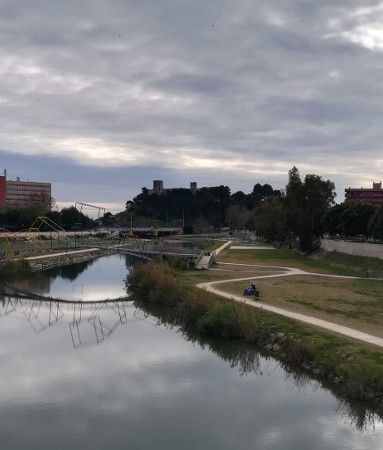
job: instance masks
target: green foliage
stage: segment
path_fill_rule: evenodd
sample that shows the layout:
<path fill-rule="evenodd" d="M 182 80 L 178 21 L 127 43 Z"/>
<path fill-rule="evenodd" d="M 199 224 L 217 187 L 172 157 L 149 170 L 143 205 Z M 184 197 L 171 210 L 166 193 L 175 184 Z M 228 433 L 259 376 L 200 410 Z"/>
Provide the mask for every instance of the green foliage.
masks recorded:
<path fill-rule="evenodd" d="M 285 207 L 285 225 L 287 232 L 294 236 L 298 239 L 299 248 L 306 252 L 312 251 L 318 247 L 319 238 L 323 232 L 323 218 L 331 206 L 334 202 L 335 194 L 335 184 L 329 180 L 325 181 L 319 176 L 312 174 L 307 174 L 303 183 L 297 168 L 293 167 L 289 173 L 289 181 L 286 188 Z"/>
<path fill-rule="evenodd" d="M 326 213 L 323 218 L 323 224 L 324 232 L 328 233 L 329 235 L 334 236 L 342 233 L 341 224 L 341 218 L 344 212 L 348 207 L 348 205 L 344 203 L 338 204 L 330 208 Z"/>
<path fill-rule="evenodd" d="M 383 207 L 378 208 L 372 205 L 364 204 L 342 203 L 329 209 L 324 217 L 323 222 L 324 231 L 331 236 L 341 236 L 346 238 L 357 237 L 383 239 Z"/>
<path fill-rule="evenodd" d="M 37 217 L 46 213 L 46 211 L 41 208 L 37 207 L 8 207 L 0 209 L 0 227 L 4 228 L 11 231 L 17 231 L 23 229 L 29 228 Z"/>
<path fill-rule="evenodd" d="M 150 218 L 149 225 L 159 225 L 180 226 L 184 219 L 185 226 L 194 228 L 195 232 L 205 231 L 211 227 L 218 228 L 222 226 L 230 226 L 234 228 L 241 228 L 245 226 L 249 217 L 249 211 L 269 198 L 281 196 L 281 192 L 273 189 L 269 184 L 262 185 L 257 183 L 254 187 L 252 192 L 248 194 L 238 191 L 231 196 L 229 186 L 202 187 L 193 193 L 190 189 L 166 189 L 162 195 L 151 194 L 147 188 L 143 188 L 142 192 L 131 201 L 126 202 L 126 210 L 114 216 L 119 223 L 128 225 L 132 216 L 135 225 L 142 224 L 142 218 Z"/>
<path fill-rule="evenodd" d="M 256 209 L 250 220 L 252 223 L 252 228 L 260 235 L 270 242 L 275 241 L 284 241 L 285 233 L 283 219 L 283 202 L 281 198 L 274 197 L 274 198 L 269 199 Z"/>
<path fill-rule="evenodd" d="M 81 227 L 81 229 L 87 229 L 94 228 L 96 225 L 95 221 L 85 215 L 74 207 L 64 208 L 60 211 L 48 211 L 40 207 L 32 206 L 34 207 L 17 207 L 3 208 L 0 212 L 0 226 L 10 231 L 20 231 L 25 230 L 32 226 L 37 217 L 44 215 L 61 227 L 69 231 L 73 229 L 76 225 Z M 49 229 L 44 223 L 41 227 L 40 231 L 49 231 Z"/>
<path fill-rule="evenodd" d="M 198 331 L 204 334 L 226 338 L 236 338 L 241 334 L 240 325 L 240 318 L 238 314 L 238 310 L 234 304 L 227 303 L 225 302 L 212 309 L 207 311 L 200 319 L 197 324 Z"/>
<path fill-rule="evenodd" d="M 311 252 L 319 246 L 319 239 L 324 229 L 323 220 L 334 201 L 335 195 L 335 186 L 330 180 L 326 181 L 314 174 L 308 174 L 302 182 L 298 168 L 294 167 L 289 171 L 289 179 L 284 196 L 272 197 L 262 202 L 255 211 L 250 221 L 254 230 L 268 241 L 289 241 L 290 248 L 293 241 L 297 241 L 300 251 Z"/>
<path fill-rule="evenodd" d="M 383 239 L 383 205 L 379 208 L 377 208 L 373 216 L 369 219 L 368 229 L 374 238 L 379 239 L 381 242 Z"/>
<path fill-rule="evenodd" d="M 261 204 L 267 200 L 273 198 L 277 198 L 281 196 L 282 195 L 281 191 L 277 190 L 274 190 L 271 185 L 267 184 L 262 185 L 259 183 L 255 184 L 255 185 L 251 194 L 252 204 L 253 207 Z"/>
<path fill-rule="evenodd" d="M 72 206 L 68 208 L 63 208 L 60 212 L 61 219 L 59 224 L 66 230 L 71 230 L 78 226 L 77 224 L 81 224 L 81 229 L 87 229 L 95 227 L 95 222 L 76 208 Z"/>
<path fill-rule="evenodd" d="M 350 204 L 343 212 L 340 218 L 339 225 L 342 235 L 351 237 L 360 236 L 369 236 L 368 227 L 369 223 L 374 214 L 376 210 L 374 206 L 366 204 Z"/>
<path fill-rule="evenodd" d="M 271 261 L 275 264 L 279 264 L 282 266 L 295 266 L 299 268 L 308 269 L 315 271 L 331 273 L 340 275 L 365 277 L 368 273 L 383 273 L 383 261 L 376 258 L 371 258 L 335 252 L 318 251 L 308 255 L 295 251 L 284 248 L 281 248 L 270 251 L 271 250 L 230 250 L 231 256 L 237 261 L 255 261 L 266 264 Z"/>

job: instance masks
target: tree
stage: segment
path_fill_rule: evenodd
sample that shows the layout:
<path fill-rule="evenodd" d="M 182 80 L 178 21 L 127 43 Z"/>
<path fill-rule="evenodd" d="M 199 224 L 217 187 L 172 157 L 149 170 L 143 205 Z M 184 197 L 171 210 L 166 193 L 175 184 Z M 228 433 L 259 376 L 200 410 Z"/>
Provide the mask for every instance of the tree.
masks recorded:
<path fill-rule="evenodd" d="M 286 236 L 289 242 L 289 248 L 292 244 L 292 239 L 299 234 L 299 225 L 301 220 L 300 216 L 302 212 L 300 208 L 302 192 L 302 181 L 298 169 L 294 166 L 289 172 L 288 185 L 287 183 L 286 190 L 285 205 L 283 213 L 283 217 L 284 227 L 286 231 Z"/>
<path fill-rule="evenodd" d="M 54 206 L 55 204 L 55 199 L 45 193 L 37 193 L 29 195 L 29 200 L 30 204 L 41 209 L 44 212 L 50 211 Z"/>
<path fill-rule="evenodd" d="M 366 204 L 350 204 L 343 212 L 340 218 L 340 228 L 343 235 L 350 237 L 362 236 L 367 237 L 369 234 L 369 223 L 375 213 L 376 209 L 374 206 Z"/>
<path fill-rule="evenodd" d="M 249 215 L 249 211 L 255 206 L 254 194 L 258 202 L 263 202 L 268 198 L 281 195 L 280 191 L 275 190 L 269 185 L 260 185 L 255 188 L 255 192 L 247 194 L 239 190 L 231 195 L 229 186 L 219 185 L 221 186 L 203 187 L 194 192 L 187 188 L 167 189 L 160 195 L 152 193 L 146 188 L 142 188 L 142 192 L 131 200 L 126 202 L 126 210 L 116 215 L 120 223 L 130 223 L 130 212 L 134 211 L 135 223 L 137 223 L 138 217 L 150 219 L 158 224 L 179 224 L 182 217 L 186 226 L 193 226 L 196 218 L 203 218 L 209 227 L 219 228 L 225 225 L 240 227 L 245 226 Z M 235 217 L 236 213 L 240 213 L 240 217 Z"/>
<path fill-rule="evenodd" d="M 304 251 L 308 252 L 313 250 L 318 247 L 319 239 L 323 232 L 323 219 L 329 209 L 334 202 L 335 195 L 335 188 L 334 183 L 328 180 L 324 181 L 321 177 L 314 174 L 307 174 L 303 183 L 298 170 L 294 166 L 289 173 L 289 182 L 286 188 L 285 215 L 285 225 L 287 230 L 298 239 L 299 248 Z"/>
<path fill-rule="evenodd" d="M 383 204 L 381 207 L 376 210 L 374 214 L 370 219 L 368 227 L 370 232 L 373 236 L 374 238 L 379 239 L 381 243 L 383 239 Z"/>
<path fill-rule="evenodd" d="M 277 197 L 272 197 L 266 201 L 255 210 L 251 220 L 255 231 L 257 235 L 261 236 L 270 242 L 275 241 L 283 241 L 285 236 L 283 225 L 283 204 L 281 199 Z"/>
<path fill-rule="evenodd" d="M 133 201 L 129 200 L 128 200 L 125 205 L 125 211 L 129 212 L 133 212 L 134 211 L 134 207 L 135 205 Z"/>
<path fill-rule="evenodd" d="M 248 196 L 243 192 L 242 191 L 238 191 L 231 195 L 231 201 L 237 203 L 246 203 L 247 199 Z"/>
<path fill-rule="evenodd" d="M 198 233 L 203 233 L 208 231 L 209 229 L 209 224 L 206 219 L 202 216 L 198 216 L 194 222 L 193 227 L 194 231 Z"/>
<path fill-rule="evenodd" d="M 253 203 L 252 207 L 253 206 L 257 206 L 269 198 L 274 197 L 280 197 L 282 193 L 278 190 L 274 190 L 271 185 L 267 184 L 262 185 L 258 183 L 254 185 L 254 187 L 251 196 Z"/>
<path fill-rule="evenodd" d="M 68 208 L 63 208 L 61 211 L 61 223 L 64 229 L 70 230 L 80 225 L 82 229 L 94 228 L 95 224 L 94 220 L 85 215 L 73 206 Z"/>
<path fill-rule="evenodd" d="M 343 203 L 334 206 L 327 211 L 323 219 L 323 224 L 324 232 L 329 234 L 332 236 L 339 234 L 342 234 L 341 223 L 341 218 L 344 211 L 350 206 L 345 203 Z"/>
<path fill-rule="evenodd" d="M 241 229 L 244 228 L 249 219 L 249 212 L 246 207 L 242 204 L 232 204 L 227 207 L 225 218 L 227 225 L 232 228 L 237 228 Z"/>
<path fill-rule="evenodd" d="M 113 216 L 111 212 L 106 212 L 100 219 L 102 226 L 106 227 L 110 227 L 114 225 L 115 223 L 114 217 Z"/>

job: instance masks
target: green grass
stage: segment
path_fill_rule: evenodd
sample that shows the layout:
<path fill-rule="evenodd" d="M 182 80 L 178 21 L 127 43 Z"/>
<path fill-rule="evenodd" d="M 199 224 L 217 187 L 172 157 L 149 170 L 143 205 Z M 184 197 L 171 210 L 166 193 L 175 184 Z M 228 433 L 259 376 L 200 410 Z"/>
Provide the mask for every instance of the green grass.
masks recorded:
<path fill-rule="evenodd" d="M 221 246 L 223 245 L 224 241 L 218 240 L 220 241 L 213 240 L 215 241 L 210 241 L 206 247 L 204 247 L 204 251 L 207 251 L 212 252 L 217 249 Z"/>
<path fill-rule="evenodd" d="M 330 278 L 306 275 L 298 275 L 289 277 L 254 280 L 261 293 L 261 300 L 267 304 L 310 315 L 375 335 L 383 337 L 382 333 L 383 327 L 383 281 L 361 280 Z M 246 282 L 229 281 L 219 285 L 219 289 L 240 296 Z"/>
<path fill-rule="evenodd" d="M 226 250 L 219 259 L 225 261 L 259 264 L 268 264 L 286 266 L 292 266 L 313 271 L 343 275 L 365 277 L 367 273 L 381 273 L 383 278 L 383 260 L 375 258 L 370 258 L 350 255 L 334 252 L 319 252 L 309 255 L 302 254 L 288 249 L 276 249 L 274 250 Z"/>

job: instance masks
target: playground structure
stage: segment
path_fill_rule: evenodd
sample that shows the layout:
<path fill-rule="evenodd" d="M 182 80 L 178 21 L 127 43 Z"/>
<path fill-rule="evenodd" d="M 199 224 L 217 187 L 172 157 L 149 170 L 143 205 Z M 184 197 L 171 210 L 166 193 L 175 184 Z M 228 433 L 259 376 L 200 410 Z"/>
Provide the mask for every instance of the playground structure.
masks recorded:
<path fill-rule="evenodd" d="M 97 211 L 97 219 L 99 219 L 101 215 L 102 210 L 104 216 L 106 213 L 106 208 L 95 205 L 90 204 L 81 202 L 75 202 L 75 208 L 78 209 L 77 206 L 78 204 L 80 207 L 79 211 L 82 212 L 83 207 L 85 207 L 98 210 Z"/>
<path fill-rule="evenodd" d="M 27 230 L 23 232 L 10 232 L 4 228 L 0 228 L 0 263 L 14 259 L 21 259 L 28 256 L 41 254 L 54 250 L 53 242 L 59 243 L 58 248 L 68 247 L 66 234 L 65 230 L 56 223 L 47 217 L 43 216 L 39 216 Z"/>
<path fill-rule="evenodd" d="M 8 261 L 47 256 L 47 258 L 56 254 L 72 252 L 79 250 L 98 249 L 104 252 L 125 254 L 145 259 L 164 257 L 178 257 L 186 259 L 188 266 L 200 257 L 201 252 L 198 248 L 183 249 L 181 241 L 166 242 L 165 236 L 178 235 L 181 230 L 174 228 L 157 229 L 153 228 L 133 228 L 128 230 L 124 229 L 88 230 L 67 231 L 47 216 L 39 216 L 27 230 L 22 232 L 12 233 L 0 228 L 0 264 Z M 95 207 L 99 214 L 106 209 L 77 201 L 76 205 Z"/>
<path fill-rule="evenodd" d="M 65 233 L 65 230 L 60 226 L 52 220 L 49 218 L 44 216 L 40 216 L 35 219 L 35 220 L 31 226 L 27 231 L 27 232 L 32 233 L 38 233 L 42 231 L 48 231 L 51 233 L 55 233 L 59 236 L 60 233 Z"/>

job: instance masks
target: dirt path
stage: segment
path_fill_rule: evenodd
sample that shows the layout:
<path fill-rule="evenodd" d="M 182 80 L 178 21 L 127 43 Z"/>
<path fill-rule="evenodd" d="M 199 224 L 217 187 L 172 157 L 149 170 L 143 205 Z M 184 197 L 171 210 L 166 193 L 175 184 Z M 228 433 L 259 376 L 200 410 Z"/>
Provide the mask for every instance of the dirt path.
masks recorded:
<path fill-rule="evenodd" d="M 221 284 L 239 281 L 246 281 L 260 279 L 287 277 L 297 275 L 301 275 L 318 276 L 331 278 L 350 279 L 364 279 L 366 278 L 348 276 L 321 274 L 323 273 L 313 273 L 290 267 L 283 267 L 256 265 L 225 262 L 227 263 L 217 263 L 227 266 L 241 266 L 249 268 L 264 268 L 269 267 L 275 269 L 280 269 L 285 271 L 277 274 L 267 275 L 248 276 L 239 278 L 234 278 L 208 282 L 198 283 L 197 287 L 220 296 L 239 303 L 244 303 L 252 307 L 262 309 L 274 313 L 333 332 L 361 341 L 378 346 L 383 348 L 383 338 L 362 332 L 355 329 L 344 326 L 328 321 L 304 314 L 273 306 L 259 301 L 255 301 L 223 291 L 216 287 Z"/>

